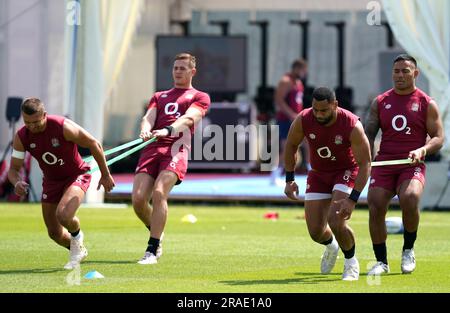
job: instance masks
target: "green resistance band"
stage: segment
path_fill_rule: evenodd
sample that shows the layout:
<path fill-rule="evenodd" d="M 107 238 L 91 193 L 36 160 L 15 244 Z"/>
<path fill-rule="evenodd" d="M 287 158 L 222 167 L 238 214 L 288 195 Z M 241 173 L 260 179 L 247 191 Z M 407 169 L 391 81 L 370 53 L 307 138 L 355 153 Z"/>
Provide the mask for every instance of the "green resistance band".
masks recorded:
<path fill-rule="evenodd" d="M 143 142 L 144 141 L 140 138 L 137 139 L 132 141 L 121 145 L 112 149 L 104 151 L 104 155 L 106 156 L 122 150 L 135 145 Z M 83 161 L 87 163 L 88 163 L 94 159 L 93 156 L 89 156 L 85 158 L 83 158 Z"/>
<path fill-rule="evenodd" d="M 409 164 L 413 163 L 413 160 L 409 158 L 407 159 L 395 160 L 377 161 L 372 162 L 371 165 L 372 167 L 381 166 L 394 165 Z M 422 161 L 418 162 L 421 163 L 425 163 Z"/>
<path fill-rule="evenodd" d="M 108 166 L 126 157 L 143 148 L 149 144 L 157 140 L 157 139 L 158 138 L 154 137 L 149 140 L 140 144 L 137 146 L 113 158 L 107 161 L 106 164 Z M 99 170 L 99 167 L 97 166 L 86 173 L 91 174 Z M 140 139 L 141 141 L 143 140 L 141 139 Z"/>

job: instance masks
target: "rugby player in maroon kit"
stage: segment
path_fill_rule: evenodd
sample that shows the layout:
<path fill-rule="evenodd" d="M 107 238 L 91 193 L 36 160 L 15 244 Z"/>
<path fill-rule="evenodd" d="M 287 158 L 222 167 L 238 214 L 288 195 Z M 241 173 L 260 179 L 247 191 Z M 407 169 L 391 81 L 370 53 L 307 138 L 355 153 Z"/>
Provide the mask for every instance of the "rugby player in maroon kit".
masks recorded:
<path fill-rule="evenodd" d="M 113 179 L 109 172 L 101 144 L 84 129 L 72 121 L 64 117 L 53 115 L 47 115 L 43 102 L 36 98 L 26 98 L 21 107 L 22 115 L 25 125 L 15 133 L 10 169 L 8 173 L 8 177 L 17 195 L 22 196 L 28 192 L 29 185 L 21 179 L 19 172 L 24 162 L 25 151 L 29 152 L 38 162 L 43 174 L 43 190 L 41 200 L 44 221 L 50 238 L 60 245 L 70 250 L 70 258 L 64 269 L 74 269 L 88 254 L 83 242 L 84 235 L 80 228 L 80 221 L 75 215 L 82 201 L 91 181 L 91 175 L 86 173 L 90 168 L 82 159 L 78 151 L 77 144 L 85 148 L 89 148 L 101 171 L 101 177 L 97 189 L 102 185 L 107 193 L 115 186 Z"/>
<path fill-rule="evenodd" d="M 365 129 L 373 151 L 374 141 L 380 128 L 382 132 L 380 148 L 375 160 L 379 161 L 403 159 L 410 158 L 414 163 L 410 165 L 395 165 L 372 168 L 368 194 L 369 214 L 369 226 L 374 252 L 377 262 L 369 272 L 368 275 L 379 275 L 390 271 L 388 264 L 386 243 L 387 235 L 385 219 L 389 203 L 394 196 L 398 195 L 402 214 L 404 229 L 404 242 L 402 250 L 401 269 L 402 273 L 412 273 L 416 266 L 414 248 L 419 222 L 419 202 L 424 189 L 425 179 L 425 165 L 422 161 L 426 155 L 435 153 L 442 147 L 444 140 L 444 135 L 442 123 L 436 102 L 415 86 L 415 80 L 419 73 L 416 60 L 407 54 L 403 54 L 396 57 L 393 63 L 392 76 L 394 87 L 374 99 L 366 122 Z"/>
<path fill-rule="evenodd" d="M 307 63 L 304 59 L 297 59 L 292 63 L 290 72 L 284 74 L 281 78 L 277 86 L 275 93 L 276 122 L 279 128 L 279 142 L 280 146 L 278 167 L 272 171 L 271 178 L 271 184 L 276 185 L 278 181 L 284 185 L 283 181 L 280 177 L 284 168 L 284 148 L 290 126 L 292 122 L 303 109 L 304 86 L 301 79 L 306 77 L 308 68 Z M 308 153 L 307 147 L 305 144 L 303 147 L 306 153 Z M 301 160 L 308 166 L 309 161 Z"/>
<path fill-rule="evenodd" d="M 192 87 L 192 79 L 196 72 L 196 58 L 186 52 L 176 55 L 172 71 L 174 85 L 172 89 L 155 93 L 151 99 L 146 113 L 142 120 L 140 137 L 146 140 L 156 137 L 157 141 L 149 145 L 142 151 L 137 167 L 133 185 L 132 202 L 136 214 L 150 231 L 150 236 L 146 250 L 139 264 L 156 264 L 162 253 L 161 242 L 168 212 L 168 206 L 167 201 L 169 193 L 174 185 L 181 183 L 187 171 L 188 155 L 188 149 L 190 149 L 190 138 L 193 134 L 195 125 L 199 122 L 206 113 L 210 104 L 209 95 Z"/>
<path fill-rule="evenodd" d="M 285 193 L 291 200 L 297 200 L 298 186 L 295 181 L 294 173 L 296 152 L 304 137 L 308 140 L 312 170 L 308 172 L 305 200 L 305 218 L 310 236 L 314 241 L 326 246 L 321 263 L 321 273 L 326 274 L 331 272 L 335 264 L 338 252 L 340 247 L 344 253 L 345 259 L 342 279 L 348 281 L 359 280 L 359 263 L 355 256 L 355 238 L 352 230 L 347 224 L 358 200 L 359 196 L 367 181 L 370 171 L 370 152 L 369 143 L 361 123 L 356 115 L 339 107 L 334 93 L 331 89 L 324 87 L 317 87 L 313 93 L 312 108 L 303 110 L 294 121 L 289 131 L 285 149 L 285 159 L 286 181 Z"/>

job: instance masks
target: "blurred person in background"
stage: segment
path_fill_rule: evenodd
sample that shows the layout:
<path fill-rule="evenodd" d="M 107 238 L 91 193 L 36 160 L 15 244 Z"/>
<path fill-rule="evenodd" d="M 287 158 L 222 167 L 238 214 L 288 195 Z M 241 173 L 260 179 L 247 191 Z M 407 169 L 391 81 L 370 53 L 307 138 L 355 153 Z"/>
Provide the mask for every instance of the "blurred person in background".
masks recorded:
<path fill-rule="evenodd" d="M 271 174 L 271 185 L 284 185 L 284 181 L 281 177 L 284 169 L 284 157 L 285 145 L 291 123 L 303 109 L 303 104 L 304 86 L 301 80 L 306 77 L 308 68 L 306 60 L 300 58 L 294 61 L 291 66 L 291 71 L 282 76 L 277 86 L 275 93 L 276 121 L 279 128 L 279 146 L 280 148 L 278 162 L 278 167 L 273 170 Z M 307 143 L 305 142 L 302 146 L 302 165 L 308 170 L 310 169 L 309 165 Z"/>

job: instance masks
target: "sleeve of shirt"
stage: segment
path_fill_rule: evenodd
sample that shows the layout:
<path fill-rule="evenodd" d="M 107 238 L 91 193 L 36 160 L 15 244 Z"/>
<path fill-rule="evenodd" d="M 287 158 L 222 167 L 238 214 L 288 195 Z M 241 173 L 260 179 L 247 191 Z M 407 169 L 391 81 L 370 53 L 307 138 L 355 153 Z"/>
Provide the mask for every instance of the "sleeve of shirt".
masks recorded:
<path fill-rule="evenodd" d="M 206 93 L 200 92 L 196 94 L 193 100 L 194 100 L 190 106 L 190 107 L 194 107 L 198 109 L 202 112 L 202 116 L 205 116 L 210 106 L 210 98 L 208 94 Z"/>
<path fill-rule="evenodd" d="M 148 110 L 155 107 L 156 109 L 157 105 L 157 93 L 156 95 L 155 93 L 149 102 L 147 109 Z"/>
<path fill-rule="evenodd" d="M 23 146 L 25 151 L 29 151 L 28 148 L 29 146 L 27 141 L 26 140 L 26 129 L 24 125 L 23 127 L 18 130 L 20 131 L 17 131 L 17 134 Z"/>
<path fill-rule="evenodd" d="M 352 129 L 356 126 L 357 122 L 361 120 L 360 119 L 359 116 L 355 115 L 350 119 L 350 124 Z"/>

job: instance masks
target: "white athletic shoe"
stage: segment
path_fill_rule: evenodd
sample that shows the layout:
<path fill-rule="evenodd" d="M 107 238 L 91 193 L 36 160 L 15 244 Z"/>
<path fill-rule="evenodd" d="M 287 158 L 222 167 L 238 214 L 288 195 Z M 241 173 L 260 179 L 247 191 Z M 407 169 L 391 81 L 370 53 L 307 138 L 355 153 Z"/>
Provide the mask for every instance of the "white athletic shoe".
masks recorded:
<path fill-rule="evenodd" d="M 401 270 L 403 274 L 407 274 L 412 273 L 415 269 L 416 265 L 415 258 L 414 250 L 412 249 L 407 249 L 402 252 L 401 269 Z"/>
<path fill-rule="evenodd" d="M 153 254 L 148 251 L 146 251 L 142 259 L 138 261 L 138 264 L 144 265 L 153 264 L 157 264 L 157 257 Z"/>
<path fill-rule="evenodd" d="M 162 247 L 162 241 L 164 237 L 164 231 L 161 235 L 159 245 L 156 251 L 156 255 L 155 255 L 148 251 L 146 251 L 143 257 L 138 262 L 138 263 L 143 265 L 152 264 L 156 264 L 158 259 L 161 257 L 163 252 Z"/>
<path fill-rule="evenodd" d="M 347 281 L 355 281 L 359 279 L 359 273 L 360 269 L 358 259 L 357 261 L 356 257 L 353 257 L 349 259 L 345 259 L 344 265 L 344 269 L 342 277 L 342 280 Z"/>
<path fill-rule="evenodd" d="M 83 243 L 84 235 L 82 231 L 80 231 L 78 238 L 79 239 L 76 239 L 72 237 L 70 243 L 70 257 L 69 261 L 64 267 L 64 269 L 71 270 L 78 266 L 88 255 L 88 252 L 86 248 Z"/>
<path fill-rule="evenodd" d="M 321 265 L 321 272 L 322 274 L 326 274 L 330 273 L 333 269 L 335 265 L 337 257 L 339 250 L 339 246 L 337 242 L 333 236 L 333 240 L 332 243 L 328 244 L 326 247 L 324 252 L 322 256 Z"/>
<path fill-rule="evenodd" d="M 389 273 L 390 271 L 390 269 L 388 265 L 380 261 L 374 265 L 368 273 L 367 275 L 370 276 L 376 275 L 378 276 L 385 273 Z"/>

